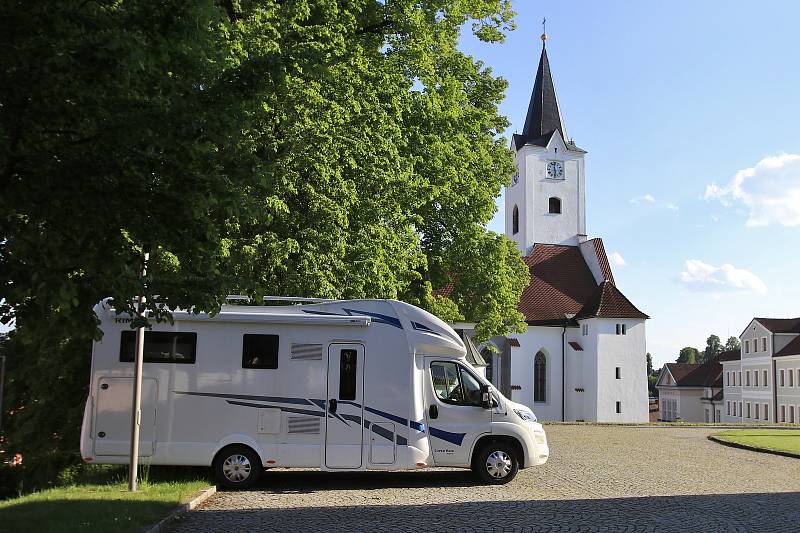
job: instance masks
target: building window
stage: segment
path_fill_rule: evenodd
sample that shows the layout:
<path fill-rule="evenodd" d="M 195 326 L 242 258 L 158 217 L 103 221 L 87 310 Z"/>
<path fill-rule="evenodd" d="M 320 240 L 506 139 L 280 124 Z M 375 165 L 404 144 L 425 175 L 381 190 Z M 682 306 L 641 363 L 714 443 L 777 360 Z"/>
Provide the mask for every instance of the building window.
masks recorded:
<path fill-rule="evenodd" d="M 588 324 L 584 324 L 583 326 L 582 324 L 582 334 L 583 336 L 587 336 L 588 334 Z"/>
<path fill-rule="evenodd" d="M 757 371 L 754 371 L 754 386 L 757 387 L 759 386 L 759 371 L 755 370 Z"/>
<path fill-rule="evenodd" d="M 622 331 L 622 335 L 626 335 L 626 324 L 622 324 L 621 327 Z"/>
<path fill-rule="evenodd" d="M 732 402 L 733 409 L 732 410 L 733 416 L 737 416 L 737 407 L 736 402 Z"/>
<path fill-rule="evenodd" d="M 762 351 L 767 351 L 767 339 L 766 337 L 762 337 Z"/>
<path fill-rule="evenodd" d="M 754 406 L 754 417 L 755 419 L 759 419 L 760 417 L 760 405 L 757 403 L 755 403 Z"/>
<path fill-rule="evenodd" d="M 547 366 L 546 357 L 541 351 L 536 354 L 534 362 L 534 402 L 546 402 L 546 376 Z"/>
<path fill-rule="evenodd" d="M 763 412 L 764 420 L 769 420 L 769 408 L 767 403 L 764 403 L 763 406 Z"/>
<path fill-rule="evenodd" d="M 622 402 L 618 401 L 616 403 L 616 413 L 619 414 L 621 413 L 621 403 Z"/>
<path fill-rule="evenodd" d="M 748 402 L 746 404 L 746 413 L 745 418 L 751 418 L 751 404 L 752 403 Z"/>
<path fill-rule="evenodd" d="M 746 373 L 745 378 L 746 376 L 745 386 L 747 386 L 749 387 L 751 383 L 750 377 L 750 373 L 749 369 Z M 749 418 L 749 415 L 748 416 Z"/>
<path fill-rule="evenodd" d="M 732 386 L 736 386 L 736 373 L 734 370 L 732 373 L 731 371 L 732 377 Z"/>
<path fill-rule="evenodd" d="M 731 415 L 731 408 L 730 401 L 726 401 L 726 415 Z"/>
<path fill-rule="evenodd" d="M 616 335 L 626 335 L 626 325 L 624 324 L 616 324 Z"/>
<path fill-rule="evenodd" d="M 515 204 L 513 208 L 512 219 L 512 234 L 516 235 L 519 231 L 519 212 L 518 208 Z"/>
<path fill-rule="evenodd" d="M 730 371 L 726 372 L 725 383 L 726 386 L 730 386 Z"/>
<path fill-rule="evenodd" d="M 780 386 L 783 387 L 785 386 L 785 373 L 784 369 L 781 369 L 780 374 Z"/>
<path fill-rule="evenodd" d="M 561 214 L 561 200 L 556 197 L 550 197 L 549 200 L 549 214 Z"/>
<path fill-rule="evenodd" d="M 195 363 L 196 355 L 197 334 L 192 332 L 163 332 L 146 331 L 144 335 L 143 358 L 143 363 L 170 363 L 191 364 Z M 136 331 L 129 330 L 121 332 L 121 338 L 119 362 L 134 362 L 136 349 Z"/>
<path fill-rule="evenodd" d="M 740 371 L 738 371 L 738 381 L 740 387 L 742 384 L 742 372 Z"/>
<path fill-rule="evenodd" d="M 780 405 L 780 418 L 779 422 L 785 422 L 786 420 L 786 412 L 785 405 Z"/>
<path fill-rule="evenodd" d="M 278 369 L 278 363 L 279 335 L 253 334 L 244 334 L 243 339 L 242 362 L 242 368 L 251 369 Z"/>
<path fill-rule="evenodd" d="M 763 385 L 764 387 L 768 387 L 768 374 L 767 370 L 763 370 Z"/>
<path fill-rule="evenodd" d="M 742 403 L 740 400 L 738 403 L 738 410 L 739 414 L 738 416 L 742 417 L 743 414 Z"/>
<path fill-rule="evenodd" d="M 792 405 L 793 406 L 789 406 L 789 423 L 794 423 L 795 421 L 795 407 Z"/>
<path fill-rule="evenodd" d="M 750 353 L 750 345 L 749 340 L 745 340 L 745 353 Z"/>
<path fill-rule="evenodd" d="M 620 367 L 616 367 L 615 370 L 615 375 L 617 380 L 621 379 L 621 369 Z"/>
<path fill-rule="evenodd" d="M 793 369 L 789 369 L 788 372 L 788 385 L 789 387 L 793 387 L 794 385 L 794 374 Z"/>

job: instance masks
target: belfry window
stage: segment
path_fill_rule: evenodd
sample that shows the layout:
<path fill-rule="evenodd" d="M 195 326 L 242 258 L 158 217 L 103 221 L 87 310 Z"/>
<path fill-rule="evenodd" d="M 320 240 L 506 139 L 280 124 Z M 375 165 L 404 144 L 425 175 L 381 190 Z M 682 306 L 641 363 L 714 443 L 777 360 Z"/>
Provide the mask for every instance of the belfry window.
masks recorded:
<path fill-rule="evenodd" d="M 515 205 L 513 209 L 512 218 L 512 234 L 517 234 L 519 231 L 519 211 L 517 206 Z"/>
<path fill-rule="evenodd" d="M 536 354 L 534 361 L 534 402 L 546 402 L 546 356 L 541 351 Z"/>
<path fill-rule="evenodd" d="M 549 214 L 561 214 L 561 200 L 556 197 L 550 197 L 549 200 Z"/>

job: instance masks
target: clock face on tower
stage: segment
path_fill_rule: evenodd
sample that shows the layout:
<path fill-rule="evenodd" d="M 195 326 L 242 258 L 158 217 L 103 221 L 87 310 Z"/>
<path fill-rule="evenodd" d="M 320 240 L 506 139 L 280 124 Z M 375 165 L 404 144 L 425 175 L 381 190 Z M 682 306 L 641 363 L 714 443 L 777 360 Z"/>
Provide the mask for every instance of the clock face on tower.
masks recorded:
<path fill-rule="evenodd" d="M 547 174 L 549 178 L 558 179 L 563 178 L 563 164 L 558 161 L 550 161 L 547 165 Z"/>

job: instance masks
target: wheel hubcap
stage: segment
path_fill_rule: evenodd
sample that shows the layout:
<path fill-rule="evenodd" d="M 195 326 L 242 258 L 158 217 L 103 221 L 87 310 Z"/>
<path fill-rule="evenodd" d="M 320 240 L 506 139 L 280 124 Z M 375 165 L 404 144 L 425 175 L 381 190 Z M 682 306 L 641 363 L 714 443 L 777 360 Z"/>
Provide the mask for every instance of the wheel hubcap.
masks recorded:
<path fill-rule="evenodd" d="M 247 457 L 240 454 L 236 454 L 229 457 L 224 461 L 222 470 L 224 475 L 229 481 L 238 483 L 244 481 L 250 476 L 251 470 L 251 464 Z"/>
<path fill-rule="evenodd" d="M 512 461 L 510 456 L 505 451 L 498 450 L 491 453 L 487 458 L 486 465 L 487 472 L 493 477 L 497 479 L 501 479 L 507 476 L 511 472 L 512 466 Z"/>

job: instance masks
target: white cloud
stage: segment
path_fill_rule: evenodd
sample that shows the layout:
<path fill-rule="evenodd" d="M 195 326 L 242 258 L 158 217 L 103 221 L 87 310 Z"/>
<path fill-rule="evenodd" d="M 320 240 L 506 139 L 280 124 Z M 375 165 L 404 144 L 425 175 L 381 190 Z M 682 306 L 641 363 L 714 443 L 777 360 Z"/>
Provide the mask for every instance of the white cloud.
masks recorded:
<path fill-rule="evenodd" d="M 666 202 L 662 205 L 666 208 L 673 211 L 678 211 L 679 209 L 679 207 L 675 204 L 670 202 Z"/>
<path fill-rule="evenodd" d="M 615 251 L 609 255 L 609 257 L 612 263 L 616 266 L 625 266 L 628 264 L 627 263 L 623 257 L 619 252 Z"/>
<path fill-rule="evenodd" d="M 764 158 L 753 167 L 738 171 L 732 181 L 727 186 L 720 186 L 715 183 L 708 185 L 704 195 L 705 199 L 717 199 L 727 207 L 739 201 L 750 210 L 746 224 L 750 226 L 765 226 L 773 223 L 788 226 L 800 226 L 800 154 L 782 154 Z"/>
<path fill-rule="evenodd" d="M 651 203 L 649 204 L 655 203 L 655 198 L 650 194 L 647 194 L 640 196 L 630 199 L 630 203 L 636 204 L 644 202 L 645 203 Z"/>
<path fill-rule="evenodd" d="M 747 270 L 738 268 L 728 263 L 719 266 L 715 266 L 698 259 L 688 259 L 685 264 L 686 270 L 681 272 L 680 278 L 684 285 L 691 290 L 702 292 L 710 292 L 714 293 L 725 292 L 741 292 L 762 294 L 766 292 L 767 286 L 759 277 Z"/>

